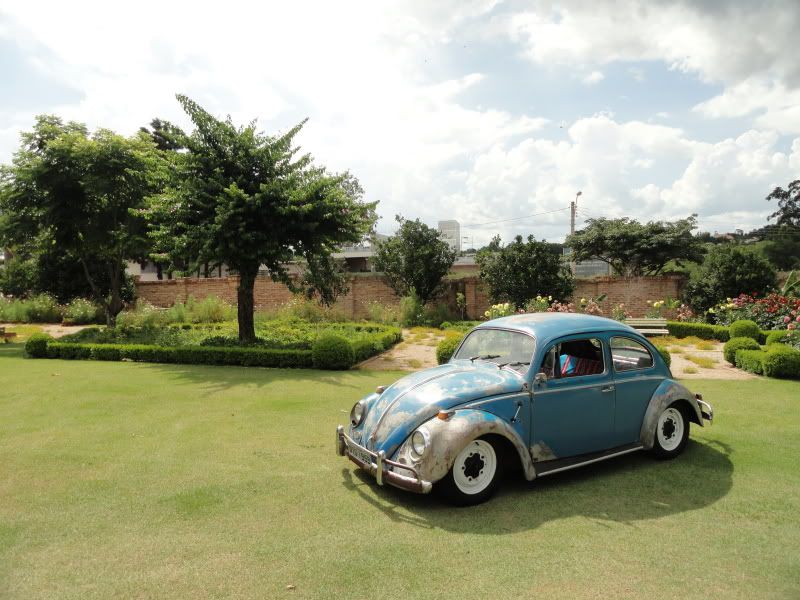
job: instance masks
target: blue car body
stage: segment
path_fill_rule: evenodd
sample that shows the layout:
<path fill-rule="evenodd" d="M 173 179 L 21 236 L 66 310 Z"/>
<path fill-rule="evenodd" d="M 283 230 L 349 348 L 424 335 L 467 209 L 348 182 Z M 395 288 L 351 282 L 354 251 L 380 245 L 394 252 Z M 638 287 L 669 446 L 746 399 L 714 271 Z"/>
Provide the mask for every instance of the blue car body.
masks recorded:
<path fill-rule="evenodd" d="M 452 469 L 455 458 L 471 441 L 492 436 L 502 439 L 528 479 L 632 451 L 653 448 L 659 415 L 669 406 L 679 405 L 690 421 L 700 425 L 714 417 L 710 406 L 675 380 L 657 349 L 641 334 L 625 324 L 610 319 L 570 313 L 536 313 L 506 317 L 486 322 L 469 332 L 448 363 L 407 376 L 361 400 L 348 428 L 337 428 L 337 451 L 374 475 L 381 482 L 425 494 Z M 525 348 L 533 348 L 528 368 L 458 356 L 470 336 L 486 329 L 524 335 Z M 589 338 L 602 355 L 602 371 L 594 360 L 594 373 L 567 372 L 569 360 L 563 356 L 555 360 L 559 366 L 555 377 L 537 376 L 549 353 L 553 356 L 562 348 L 578 347 Z M 641 361 L 612 354 L 612 348 L 627 345 L 643 348 Z M 410 436 L 420 429 L 419 445 L 424 447 L 423 455 L 414 452 Z"/>

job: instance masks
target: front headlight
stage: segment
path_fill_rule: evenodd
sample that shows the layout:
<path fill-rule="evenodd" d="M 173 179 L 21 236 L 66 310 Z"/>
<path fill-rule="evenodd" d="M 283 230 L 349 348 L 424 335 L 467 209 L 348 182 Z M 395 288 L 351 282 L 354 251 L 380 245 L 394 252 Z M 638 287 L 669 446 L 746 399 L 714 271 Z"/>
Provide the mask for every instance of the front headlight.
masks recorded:
<path fill-rule="evenodd" d="M 430 440 L 430 436 L 426 428 L 420 428 L 413 433 L 411 437 L 411 449 L 412 457 L 416 459 L 420 458 L 423 456 L 429 445 Z"/>
<path fill-rule="evenodd" d="M 364 416 L 366 412 L 366 407 L 363 399 L 355 404 L 351 410 L 350 416 L 350 420 L 353 427 L 358 426 L 363 420 Z"/>

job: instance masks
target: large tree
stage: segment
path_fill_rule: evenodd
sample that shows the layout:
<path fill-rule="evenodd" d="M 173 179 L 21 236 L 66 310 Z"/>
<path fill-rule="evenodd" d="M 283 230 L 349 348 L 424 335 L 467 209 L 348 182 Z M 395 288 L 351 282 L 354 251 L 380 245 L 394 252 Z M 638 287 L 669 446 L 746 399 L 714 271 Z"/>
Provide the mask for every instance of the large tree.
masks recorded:
<path fill-rule="evenodd" d="M 85 125 L 72 122 L 65 124 L 55 116 L 39 116 L 32 132 L 22 134 L 22 146 L 14 155 L 12 165 L 3 169 L 0 184 L 0 210 L 4 215 L 1 235 L 8 244 L 21 246 L 31 253 L 52 256 L 57 252 L 79 266 L 95 299 L 104 308 L 108 325 L 112 327 L 124 305 L 122 293 L 125 280 L 126 261 L 142 259 L 147 253 L 149 242 L 144 218 L 137 212 L 146 205 L 146 198 L 160 188 L 163 172 L 161 154 L 149 138 L 142 133 L 129 139 L 102 128 L 90 136 Z"/>
<path fill-rule="evenodd" d="M 769 218 L 777 218 L 777 224 L 780 226 L 787 226 L 796 229 L 800 229 L 800 178 L 789 183 L 786 189 L 777 186 L 767 197 L 767 201 L 778 200 L 778 209 Z"/>
<path fill-rule="evenodd" d="M 650 222 L 643 224 L 629 218 L 608 219 L 604 218 L 589 219 L 585 228 L 567 237 L 565 244 L 572 249 L 572 259 L 577 262 L 596 258 L 609 264 L 617 274 L 627 276 L 658 275 L 669 261 L 675 261 L 679 267 L 682 261 L 700 262 L 703 256 L 702 244 L 691 232 L 697 227 L 696 216 L 692 215 L 688 218 L 670 222 Z"/>
<path fill-rule="evenodd" d="M 454 262 L 456 254 L 442 238 L 439 232 L 418 220 L 409 221 L 398 215 L 396 219 L 400 227 L 394 236 L 385 241 L 378 243 L 374 261 L 376 269 L 383 272 L 390 286 L 399 296 L 405 296 L 413 291 L 423 305 L 437 297 L 443 289 L 444 279 Z"/>
<path fill-rule="evenodd" d="M 261 266 L 265 266 L 270 277 L 296 289 L 285 266 L 297 255 L 310 259 L 333 252 L 341 244 L 358 242 L 370 231 L 375 219 L 375 203 L 361 202 L 361 189 L 351 174 L 330 174 L 323 168 L 314 165 L 309 155 L 298 156 L 294 140 L 305 121 L 279 136 L 268 136 L 258 132 L 254 123 L 241 127 L 235 126 L 229 117 L 225 120 L 217 119 L 187 97 L 179 94 L 178 99 L 195 126 L 195 130 L 183 139 L 186 149 L 177 163 L 177 184 L 153 205 L 154 236 L 162 249 L 168 249 L 175 265 L 181 260 L 185 271 L 192 272 L 207 262 L 226 264 L 239 275 L 237 295 L 239 338 L 243 343 L 255 340 L 254 316 L 254 285 Z"/>
<path fill-rule="evenodd" d="M 492 302 L 509 302 L 520 308 L 537 295 L 553 296 L 555 300 L 564 301 L 570 297 L 575 287 L 571 271 L 562 261 L 560 253 L 550 244 L 544 241 L 537 241 L 532 235 L 525 240 L 520 236 L 516 236 L 514 240 L 505 246 L 501 245 L 500 237 L 496 236 L 488 246 L 480 251 L 477 256 L 481 277 L 488 285 Z"/>
<path fill-rule="evenodd" d="M 698 311 L 705 311 L 728 298 L 736 297 L 742 293 L 763 296 L 777 285 L 776 273 L 768 261 L 760 255 L 733 244 L 717 245 L 711 250 L 698 270 L 693 273 L 684 291 L 684 297 L 688 304 Z"/>

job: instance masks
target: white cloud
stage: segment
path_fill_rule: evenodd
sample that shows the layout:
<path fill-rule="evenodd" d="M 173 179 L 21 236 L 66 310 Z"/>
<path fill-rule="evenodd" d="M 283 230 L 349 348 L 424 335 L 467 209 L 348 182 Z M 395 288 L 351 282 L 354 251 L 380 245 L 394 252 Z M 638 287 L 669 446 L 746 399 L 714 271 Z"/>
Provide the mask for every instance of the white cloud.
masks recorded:
<path fill-rule="evenodd" d="M 582 80 L 585 84 L 589 85 L 593 85 L 600 82 L 605 78 L 604 74 L 601 71 L 595 70 L 585 76 Z"/>

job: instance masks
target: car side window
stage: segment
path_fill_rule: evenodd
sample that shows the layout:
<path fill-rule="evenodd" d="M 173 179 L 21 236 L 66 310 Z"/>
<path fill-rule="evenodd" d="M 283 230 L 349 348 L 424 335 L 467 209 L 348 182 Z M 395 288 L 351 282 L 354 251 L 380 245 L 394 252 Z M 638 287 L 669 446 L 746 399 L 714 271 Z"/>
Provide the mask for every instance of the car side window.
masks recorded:
<path fill-rule="evenodd" d="M 653 366 L 653 357 L 649 350 L 641 343 L 629 338 L 623 337 L 612 337 L 610 342 L 613 365 L 616 372 L 622 372 L 649 368 Z"/>
<path fill-rule="evenodd" d="M 601 374 L 605 371 L 603 347 L 602 341 L 596 338 L 587 338 L 558 343 L 550 347 L 546 353 L 540 369 L 549 378 L 554 378 L 558 379 L 597 374 Z"/>

